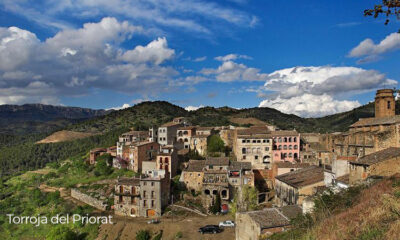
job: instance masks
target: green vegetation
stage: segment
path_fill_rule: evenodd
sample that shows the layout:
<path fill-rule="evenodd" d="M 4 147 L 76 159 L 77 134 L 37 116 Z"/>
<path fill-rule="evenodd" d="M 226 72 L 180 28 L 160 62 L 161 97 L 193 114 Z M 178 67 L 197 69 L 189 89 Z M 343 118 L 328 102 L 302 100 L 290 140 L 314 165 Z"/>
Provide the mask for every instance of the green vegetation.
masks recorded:
<path fill-rule="evenodd" d="M 176 233 L 175 238 L 176 239 L 181 239 L 183 236 L 182 232 L 180 231 Z"/>
<path fill-rule="evenodd" d="M 106 133 L 102 135 L 98 135 L 73 141 L 57 143 L 41 144 L 36 144 L 30 140 L 22 143 L 7 147 L 5 146 L 0 148 L 0 172 L 0 176 L 18 173 L 22 171 L 43 168 L 47 164 L 53 162 L 60 162 L 70 157 L 77 156 L 81 156 L 87 153 L 90 149 L 97 147 L 107 147 L 115 145 L 119 135 L 128 129 L 117 129 L 117 130 Z"/>
<path fill-rule="evenodd" d="M 225 146 L 223 141 L 220 137 L 219 135 L 212 135 L 209 140 L 207 144 L 208 144 L 207 149 L 208 152 L 213 153 L 220 152 L 224 152 L 225 150 Z"/>
<path fill-rule="evenodd" d="M 219 194 L 218 193 L 213 201 L 213 204 L 209 207 L 209 211 L 214 214 L 220 213 L 221 211 L 221 199 Z"/>
<path fill-rule="evenodd" d="M 136 234 L 135 239 L 138 240 L 150 240 L 151 238 L 150 232 L 147 230 L 139 230 Z"/>
<path fill-rule="evenodd" d="M 97 161 L 94 174 L 97 176 L 105 175 L 106 176 L 110 175 L 113 171 L 112 164 L 112 158 L 110 154 L 105 154 L 105 155 L 98 157 L 96 161 Z"/>

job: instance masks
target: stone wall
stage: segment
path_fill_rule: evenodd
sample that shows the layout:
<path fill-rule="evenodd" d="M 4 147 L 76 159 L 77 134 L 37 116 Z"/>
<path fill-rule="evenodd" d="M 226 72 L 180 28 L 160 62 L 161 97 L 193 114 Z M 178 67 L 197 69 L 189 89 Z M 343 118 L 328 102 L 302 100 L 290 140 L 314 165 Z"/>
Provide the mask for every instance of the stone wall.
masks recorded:
<path fill-rule="evenodd" d="M 73 188 L 72 190 L 71 188 L 71 197 L 72 197 L 78 200 L 96 208 L 100 210 L 104 211 L 107 209 L 108 205 L 106 204 L 101 200 L 99 200 L 86 194 L 81 192 L 77 189 Z"/>

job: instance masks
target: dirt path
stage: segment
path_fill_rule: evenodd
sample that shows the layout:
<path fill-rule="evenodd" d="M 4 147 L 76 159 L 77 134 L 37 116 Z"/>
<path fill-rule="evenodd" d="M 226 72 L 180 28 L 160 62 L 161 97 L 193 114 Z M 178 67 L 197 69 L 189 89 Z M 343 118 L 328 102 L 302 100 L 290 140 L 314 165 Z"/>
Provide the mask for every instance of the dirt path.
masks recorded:
<path fill-rule="evenodd" d="M 234 228 L 225 228 L 223 232 L 218 234 L 205 234 L 203 235 L 198 232 L 198 229 L 203 226 L 209 224 L 217 224 L 221 221 L 228 220 L 233 220 L 231 216 L 227 215 L 228 216 L 211 216 L 205 217 L 197 216 L 166 218 L 161 218 L 161 222 L 158 224 L 147 224 L 148 219 L 142 218 L 127 218 L 115 217 L 113 220 L 115 224 L 101 225 L 99 230 L 99 234 L 96 240 L 116 240 L 118 239 L 123 240 L 134 239 L 138 230 L 149 230 L 153 235 L 163 230 L 163 235 L 162 239 L 167 240 L 173 240 L 178 232 L 181 232 L 183 237 L 180 239 L 201 240 L 211 240 L 215 239 L 222 240 L 234 240 L 235 237 L 234 232 Z"/>

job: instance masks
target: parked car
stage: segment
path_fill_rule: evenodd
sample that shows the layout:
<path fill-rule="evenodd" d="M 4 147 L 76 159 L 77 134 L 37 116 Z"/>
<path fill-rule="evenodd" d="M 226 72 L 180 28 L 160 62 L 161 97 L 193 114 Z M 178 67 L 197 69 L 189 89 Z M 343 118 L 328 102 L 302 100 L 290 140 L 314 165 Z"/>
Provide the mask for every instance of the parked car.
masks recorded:
<path fill-rule="evenodd" d="M 148 221 L 147 224 L 156 224 L 160 223 L 160 220 L 158 219 L 152 219 Z"/>
<path fill-rule="evenodd" d="M 219 227 L 235 227 L 235 225 L 234 221 L 226 220 L 228 221 L 224 221 L 219 223 Z"/>
<path fill-rule="evenodd" d="M 212 234 L 220 233 L 222 230 L 219 226 L 215 225 L 206 225 L 206 226 L 199 228 L 199 232 L 202 234 L 207 233 L 214 233 Z"/>

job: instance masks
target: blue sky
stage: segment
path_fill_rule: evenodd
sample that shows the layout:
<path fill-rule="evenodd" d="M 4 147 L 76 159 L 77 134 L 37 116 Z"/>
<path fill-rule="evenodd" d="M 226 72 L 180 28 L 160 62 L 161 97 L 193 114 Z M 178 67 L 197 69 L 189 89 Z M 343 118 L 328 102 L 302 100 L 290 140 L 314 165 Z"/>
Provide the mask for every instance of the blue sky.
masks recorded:
<path fill-rule="evenodd" d="M 394 20 L 387 26 L 382 25 L 384 20 L 363 17 L 363 10 L 379 2 L 366 0 L 309 1 L 231 0 L 210 1 L 194 0 L 134 0 L 83 1 L 71 0 L 50 1 L 1 0 L 0 7 L 0 104 L 18 104 L 36 102 L 95 108 L 109 108 L 133 105 L 144 100 L 165 100 L 183 107 L 216 106 L 229 106 L 239 108 L 265 106 L 302 116 L 320 116 L 348 110 L 372 100 L 376 89 L 384 87 L 397 87 L 400 76 L 399 58 L 400 54 L 400 34 L 395 34 L 400 27 L 399 21 Z"/>

